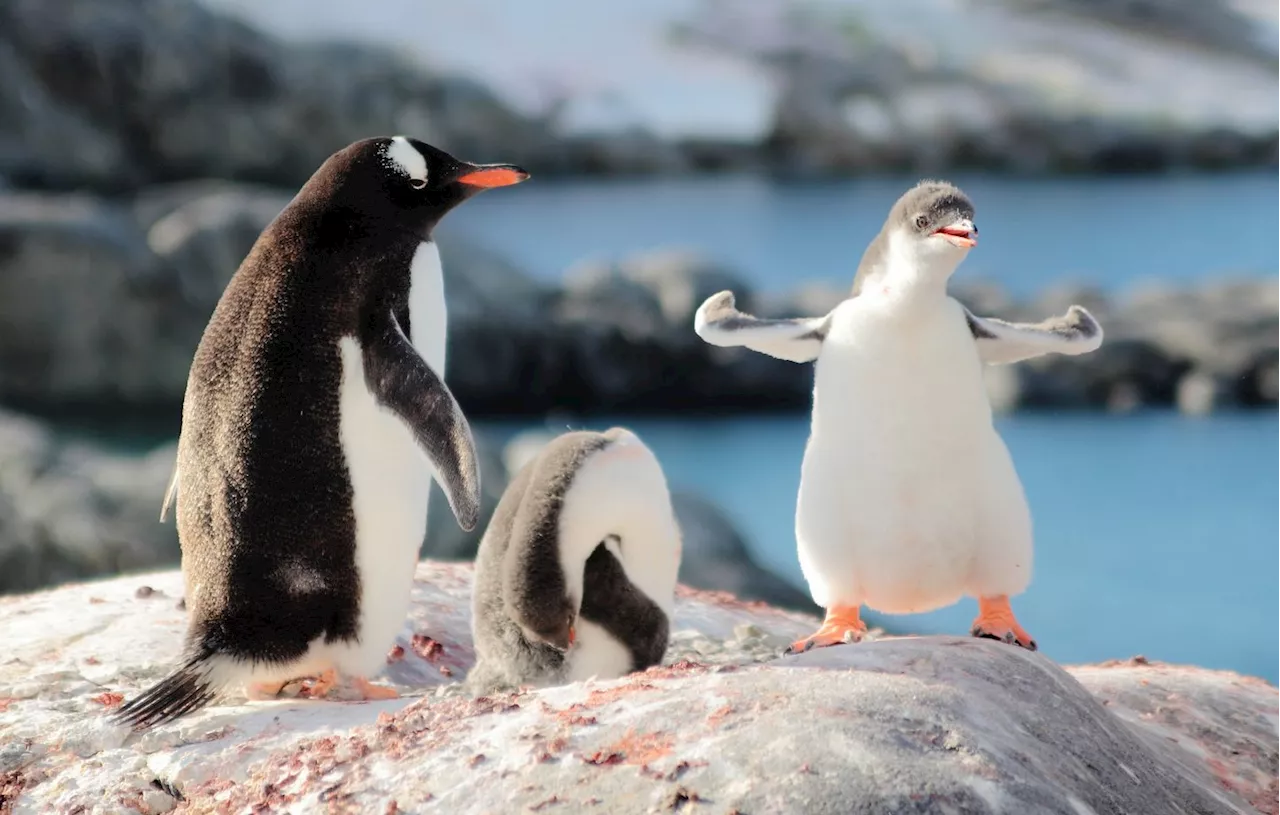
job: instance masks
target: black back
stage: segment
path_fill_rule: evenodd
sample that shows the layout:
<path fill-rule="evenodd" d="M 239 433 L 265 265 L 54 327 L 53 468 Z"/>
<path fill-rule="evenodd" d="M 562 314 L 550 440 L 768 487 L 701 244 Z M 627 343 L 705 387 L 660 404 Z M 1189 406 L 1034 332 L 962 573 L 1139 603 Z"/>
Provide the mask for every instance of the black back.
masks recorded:
<path fill-rule="evenodd" d="M 367 337 L 377 320 L 393 313 L 405 335 L 411 333 L 408 300 L 411 258 L 442 216 L 472 192 L 454 180 L 458 172 L 472 167 L 420 142 L 408 140 L 426 159 L 429 183 L 419 188 L 386 160 L 387 138 L 358 141 L 330 157 L 261 235 L 221 297 L 196 352 L 186 391 L 178 456 L 178 522 L 192 623 L 188 647 L 254 659 L 284 661 L 299 657 L 318 635 L 329 641 L 355 636 L 359 587 L 356 571 L 352 492 L 339 441 L 340 339 L 345 336 Z"/>

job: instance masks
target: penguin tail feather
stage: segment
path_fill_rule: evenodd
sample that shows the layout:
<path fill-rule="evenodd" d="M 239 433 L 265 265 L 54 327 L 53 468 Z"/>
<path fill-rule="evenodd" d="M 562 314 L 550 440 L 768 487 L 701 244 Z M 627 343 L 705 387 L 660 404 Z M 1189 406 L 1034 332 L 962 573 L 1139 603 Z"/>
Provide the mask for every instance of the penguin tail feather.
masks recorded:
<path fill-rule="evenodd" d="M 179 476 L 179 465 L 175 462 L 174 468 L 164 496 L 159 518 L 160 523 L 164 523 L 166 519 L 168 510 L 171 505 L 176 494 Z"/>
<path fill-rule="evenodd" d="M 190 658 L 166 677 L 115 711 L 111 716 L 112 722 L 130 725 L 134 730 L 141 731 L 166 723 L 205 707 L 217 696 L 217 689 L 208 681 L 208 659 L 211 654 L 200 654 Z"/>

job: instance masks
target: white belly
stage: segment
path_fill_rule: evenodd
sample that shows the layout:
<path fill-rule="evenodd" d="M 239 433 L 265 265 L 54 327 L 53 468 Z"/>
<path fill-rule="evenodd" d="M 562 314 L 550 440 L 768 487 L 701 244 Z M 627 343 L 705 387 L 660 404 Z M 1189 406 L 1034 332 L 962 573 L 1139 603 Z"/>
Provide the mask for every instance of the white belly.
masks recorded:
<path fill-rule="evenodd" d="M 581 681 L 595 677 L 606 679 L 621 677 L 631 672 L 633 663 L 630 652 L 624 645 L 603 628 L 580 617 L 575 624 L 577 639 L 574 648 L 570 650 L 566 661 L 565 682 Z"/>
<path fill-rule="evenodd" d="M 412 587 L 413 575 L 426 527 L 428 502 L 433 471 L 428 459 L 419 448 L 408 426 L 397 415 L 377 404 L 365 384 L 361 350 L 355 337 L 344 337 L 341 342 L 343 373 L 341 393 L 341 441 L 352 485 L 356 543 L 356 564 L 360 579 L 359 644 L 334 644 L 334 659 L 341 671 L 364 677 L 377 673 L 405 620 Z M 441 265 L 434 243 L 423 243 L 414 257 L 409 302 L 410 338 L 414 346 L 436 373 L 443 378 L 447 329 Z"/>
<path fill-rule="evenodd" d="M 817 364 L 812 432 L 805 454 L 797 510 L 797 539 L 801 565 L 816 602 L 824 606 L 862 603 L 890 614 L 923 611 L 952 603 L 964 594 L 1017 594 L 1025 588 L 1031 569 L 1031 522 L 1020 483 L 1004 445 L 994 429 L 977 352 L 957 303 L 947 300 L 934 312 L 907 319 L 855 298 L 839 307 Z"/>

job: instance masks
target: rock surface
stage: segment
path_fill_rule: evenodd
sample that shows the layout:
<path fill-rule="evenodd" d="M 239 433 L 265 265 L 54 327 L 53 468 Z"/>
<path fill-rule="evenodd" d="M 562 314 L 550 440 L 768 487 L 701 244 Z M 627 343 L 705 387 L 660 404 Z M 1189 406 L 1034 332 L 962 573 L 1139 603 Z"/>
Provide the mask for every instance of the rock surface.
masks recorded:
<path fill-rule="evenodd" d="M 0 410 L 0 594 L 28 591 L 49 585 L 103 575 L 171 565 L 179 560 L 178 540 L 172 523 L 164 525 L 157 522 L 161 501 L 172 470 L 177 445 L 166 445 L 145 456 L 111 455 L 89 444 L 64 441 L 41 424 Z"/>
<path fill-rule="evenodd" d="M 386 680 L 405 695 L 399 700 L 365 703 L 288 698 L 255 704 L 234 699 L 142 736 L 107 723 L 103 714 L 162 674 L 182 638 L 181 580 L 174 572 L 139 575 L 0 600 L 0 625 L 7 646 L 0 660 L 0 809 L 7 812 L 160 813 L 181 805 L 185 812 L 699 812 L 716 813 L 866 812 L 1225 813 L 1276 812 L 1277 694 L 1274 686 L 1233 674 L 1132 662 L 1062 669 L 1043 654 L 963 637 L 885 638 L 788 657 L 776 657 L 785 641 L 811 630 L 817 620 L 682 588 L 678 593 L 673 643 L 664 666 L 628 678 L 471 699 L 457 685 L 473 660 L 468 629 L 469 566 L 422 563 L 409 619 L 389 659 Z"/>

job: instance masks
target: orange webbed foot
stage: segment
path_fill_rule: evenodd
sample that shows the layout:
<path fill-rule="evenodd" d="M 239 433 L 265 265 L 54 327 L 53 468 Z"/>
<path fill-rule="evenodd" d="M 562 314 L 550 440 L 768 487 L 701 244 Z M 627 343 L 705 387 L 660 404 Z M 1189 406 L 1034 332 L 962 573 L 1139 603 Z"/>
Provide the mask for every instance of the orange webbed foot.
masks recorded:
<path fill-rule="evenodd" d="M 866 624 L 860 620 L 859 606 L 833 606 L 827 610 L 824 622 L 820 629 L 811 636 L 792 643 L 785 651 L 786 655 L 806 652 L 814 648 L 860 642 L 868 630 Z"/>
<path fill-rule="evenodd" d="M 1013 613 L 1007 596 L 996 596 L 985 598 L 979 598 L 979 614 L 973 624 L 971 633 L 974 637 L 994 639 L 1010 644 L 1014 644 L 1035 652 L 1038 648 L 1036 641 L 1018 623 Z"/>
<path fill-rule="evenodd" d="M 397 699 L 401 695 L 393 688 L 374 684 L 361 676 L 353 680 L 355 687 L 362 696 L 365 701 Z"/>
<path fill-rule="evenodd" d="M 303 690 L 303 694 L 310 698 L 323 698 L 338 685 L 336 670 L 330 668 L 319 675 L 319 676 L 309 681 Z"/>

